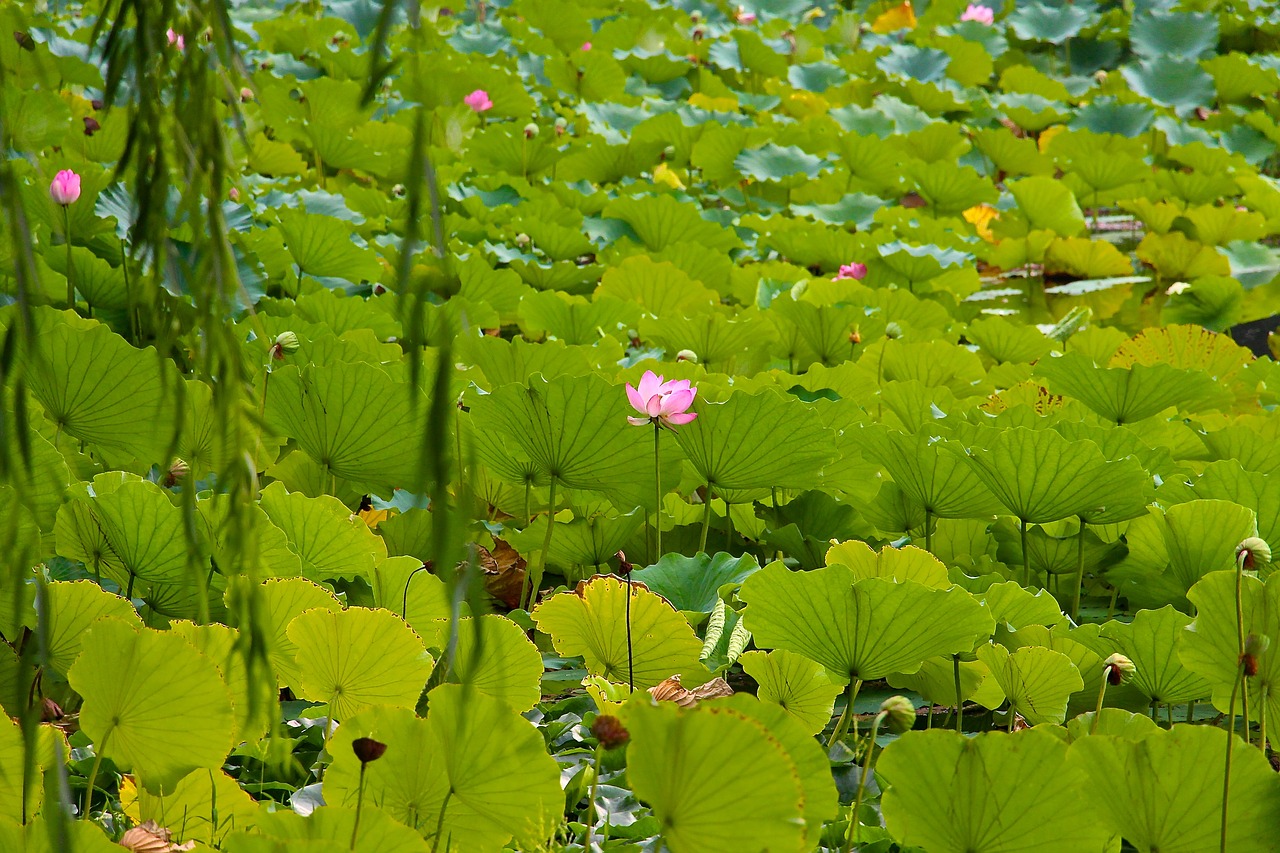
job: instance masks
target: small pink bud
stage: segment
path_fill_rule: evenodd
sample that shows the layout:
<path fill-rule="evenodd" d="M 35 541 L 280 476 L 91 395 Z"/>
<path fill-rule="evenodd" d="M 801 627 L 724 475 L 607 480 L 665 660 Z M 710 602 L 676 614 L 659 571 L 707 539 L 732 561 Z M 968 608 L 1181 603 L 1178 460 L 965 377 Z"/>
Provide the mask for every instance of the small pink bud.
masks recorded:
<path fill-rule="evenodd" d="M 238 202 L 240 199 L 240 194 L 239 190 L 235 187 L 230 187 L 228 193 L 229 199 L 234 202 Z"/>
<path fill-rule="evenodd" d="M 582 43 L 581 50 L 584 52 L 589 52 L 592 48 L 592 43 L 589 41 Z"/>
<path fill-rule="evenodd" d="M 81 195 L 81 177 L 72 170 L 62 170 L 57 173 L 50 186 L 50 196 L 55 203 L 65 206 L 75 202 Z"/>
<path fill-rule="evenodd" d="M 175 47 L 180 51 L 185 51 L 185 40 L 183 36 L 175 31 L 175 30 L 171 28 L 166 31 L 166 36 L 169 44 Z"/>
<path fill-rule="evenodd" d="M 465 104 L 478 114 L 492 109 L 493 103 L 485 90 L 481 89 L 476 89 L 463 98 Z"/>
<path fill-rule="evenodd" d="M 865 278 L 868 272 L 866 265 L 858 262 L 854 262 L 849 264 L 841 265 L 837 274 L 834 280 L 861 280 Z"/>
<path fill-rule="evenodd" d="M 977 4 L 970 4 L 961 16 L 960 21 L 964 22 L 973 21 L 988 26 L 994 25 L 994 11 L 989 7 Z"/>
<path fill-rule="evenodd" d="M 739 6 L 735 15 L 735 19 L 737 23 L 748 26 L 754 24 L 757 20 L 757 16 L 755 12 L 747 11 L 744 7 Z"/>

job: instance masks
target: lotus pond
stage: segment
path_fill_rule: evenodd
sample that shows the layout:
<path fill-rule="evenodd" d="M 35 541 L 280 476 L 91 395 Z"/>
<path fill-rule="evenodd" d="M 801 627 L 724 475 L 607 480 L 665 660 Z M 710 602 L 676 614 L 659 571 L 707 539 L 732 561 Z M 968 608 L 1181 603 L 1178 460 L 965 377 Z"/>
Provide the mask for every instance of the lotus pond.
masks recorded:
<path fill-rule="evenodd" d="M 1280 10 L 1251 0 L 982 0 L 741 0 L 456 0 L 17 0 L 0 16 L 0 853 L 219 850 L 229 853 L 480 853 L 502 851 L 1070 853 L 1280 851 L 1280 581 L 1269 543 L 1280 543 L 1280 320 Z"/>

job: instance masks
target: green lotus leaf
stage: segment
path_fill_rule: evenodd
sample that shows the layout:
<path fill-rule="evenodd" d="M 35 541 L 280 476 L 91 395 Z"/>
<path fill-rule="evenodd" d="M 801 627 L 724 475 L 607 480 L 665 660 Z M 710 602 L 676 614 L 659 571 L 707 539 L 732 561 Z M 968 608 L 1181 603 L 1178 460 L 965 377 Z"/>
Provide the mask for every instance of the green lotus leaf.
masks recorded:
<path fill-rule="evenodd" d="M 363 521 L 356 517 L 337 499 L 327 495 L 311 498 L 299 492 L 288 492 L 282 483 L 273 483 L 262 490 L 260 506 L 272 523 L 282 531 L 292 549 L 300 557 L 302 573 L 313 580 L 340 578 L 370 577 L 376 564 L 387 557 L 384 543 Z"/>
<path fill-rule="evenodd" d="M 1228 501 L 1254 510 L 1257 520 L 1258 535 L 1266 541 L 1280 541 L 1280 494 L 1269 487 L 1269 479 L 1265 474 L 1244 470 L 1236 460 L 1220 460 L 1209 464 L 1203 470 L 1199 479 L 1191 485 L 1195 495 L 1212 500 Z"/>
<path fill-rule="evenodd" d="M 923 433 L 913 437 L 870 425 L 860 432 L 868 457 L 884 466 L 899 488 L 930 513 L 941 518 L 964 518 L 994 515 L 999 511 L 1001 504 L 982 479 L 964 460 L 937 447 L 935 438 Z"/>
<path fill-rule="evenodd" d="M 366 804 L 360 813 L 359 829 L 356 833 L 355 807 L 325 805 L 304 816 L 288 810 L 262 814 L 255 826 L 256 835 L 236 834 L 227 837 L 222 849 L 231 853 L 337 853 L 344 850 L 359 853 L 428 853 L 430 848 L 423 836 L 393 818 L 383 809 Z"/>
<path fill-rule="evenodd" d="M 797 186 L 806 181 L 812 181 L 825 170 L 826 164 L 823 158 L 808 153 L 796 146 L 780 146 L 773 143 L 768 143 L 758 148 L 745 150 L 734 160 L 734 165 L 743 176 L 758 182 L 779 184 L 788 187 Z"/>
<path fill-rule="evenodd" d="M 740 242 L 734 232 L 702 217 L 695 205 L 682 203 L 670 195 L 617 198 L 609 202 L 603 210 L 603 216 L 625 222 L 644 245 L 651 251 L 659 251 L 675 243 L 690 241 L 698 244 L 708 251 L 727 251 L 740 247 Z"/>
<path fill-rule="evenodd" d="M 686 710 L 669 703 L 632 702 L 626 706 L 624 719 L 631 736 L 627 751 L 627 777 L 637 798 L 648 804 L 660 825 L 662 838 L 673 853 L 732 853 L 757 846 L 770 850 L 801 851 L 805 834 L 803 790 L 796 763 L 762 723 L 738 711 L 716 705 Z M 721 775 L 742 780 L 743 785 L 723 785 Z"/>
<path fill-rule="evenodd" d="M 381 277 L 382 268 L 373 252 L 352 242 L 350 229 L 346 223 L 332 217 L 285 209 L 278 212 L 279 225 L 289 252 L 298 268 L 299 281 L 304 273 L 314 276 L 338 278 L 352 282 L 375 281 Z"/>
<path fill-rule="evenodd" d="M 296 576 L 302 573 L 302 561 L 285 531 L 271 521 L 270 517 L 262 506 L 234 507 L 229 496 L 216 494 L 207 499 L 197 501 L 196 510 L 203 524 L 204 540 L 209 544 L 212 558 L 218 565 L 239 565 L 242 571 L 259 578 Z M 245 515 L 250 517 L 246 524 Z"/>
<path fill-rule="evenodd" d="M 557 292 L 534 292 L 523 297 L 519 304 L 520 324 L 523 333 L 531 339 L 543 338 L 548 335 L 572 345 L 589 345 L 600 339 L 602 329 L 607 333 L 635 326 L 639 320 L 639 312 L 635 305 L 611 297 L 603 297 L 590 302 L 581 297 L 573 297 Z"/>
<path fill-rule="evenodd" d="M 1007 18 L 1018 39 L 1044 41 L 1059 44 L 1078 35 L 1084 28 L 1091 25 L 1096 18 L 1097 13 L 1093 4 L 1063 6 L 1049 5 L 1036 0 L 1021 5 Z"/>
<path fill-rule="evenodd" d="M 838 683 L 878 678 L 894 672 L 912 672 L 931 656 L 971 651 L 976 641 L 991 634 L 992 622 L 978 602 L 962 589 L 936 590 L 911 581 L 895 582 L 878 578 L 857 580 L 853 570 L 839 565 L 808 572 L 794 573 L 776 561 L 746 580 L 738 595 L 747 605 L 743 616 L 759 647 L 787 649 L 821 663 Z"/>
<path fill-rule="evenodd" d="M 628 258 L 605 273 L 596 292 L 596 298 L 612 298 L 627 302 L 638 302 L 648 315 L 658 317 L 679 316 L 686 311 L 708 307 L 719 302 L 718 294 L 697 281 L 673 263 L 659 262 L 642 255 Z"/>
<path fill-rule="evenodd" d="M 644 431 L 627 423 L 628 414 L 634 414 L 622 389 L 596 376 L 547 380 L 534 376 L 528 386 L 507 385 L 475 398 L 470 411 L 477 427 L 501 431 L 504 441 L 517 448 L 554 482 L 569 488 L 601 491 L 616 498 L 616 503 L 629 509 L 638 505 L 651 508 L 654 499 L 653 468 L 652 430 Z"/>
<path fill-rule="evenodd" d="M 531 614 L 539 630 L 551 635 L 556 650 L 562 655 L 583 655 L 587 670 L 615 682 L 629 683 L 626 601 L 630 592 L 630 619 L 632 646 L 631 665 L 635 688 L 648 688 L 675 674 L 681 674 L 689 686 L 708 677 L 700 661 L 702 645 L 685 619 L 665 600 L 647 589 L 630 587 L 627 583 L 611 576 L 600 576 L 580 584 L 577 591 L 557 594 L 539 604 Z"/>
<path fill-rule="evenodd" d="M 369 363 L 298 367 L 288 366 L 272 372 L 267 394 L 266 417 L 272 429 L 293 439 L 300 448 L 331 475 L 380 494 L 390 494 L 394 488 L 411 481 L 415 474 L 423 441 L 426 401 L 424 395 Z"/>
<path fill-rule="evenodd" d="M 15 825 L 11 828 L 0 822 L 0 846 L 16 853 L 59 853 L 66 849 L 73 849 L 78 853 L 118 853 L 119 845 L 113 844 L 104 834 L 99 827 L 88 821 L 69 821 L 64 825 L 68 835 L 67 843 L 72 846 L 59 849 L 55 840 L 56 836 L 49 826 L 46 818 L 42 815 L 28 821 L 25 828 L 25 845 L 22 836 L 22 827 Z M 12 832 L 11 836 L 6 837 L 6 832 Z"/>
<path fill-rule="evenodd" d="M 1066 654 L 1039 646 L 1025 646 L 1012 653 L 1002 646 L 991 644 L 977 649 L 978 657 L 988 668 L 1010 702 L 1012 709 L 1034 726 L 1044 722 L 1060 724 L 1064 721 L 1070 695 L 1084 688 L 1080 671 Z"/>
<path fill-rule="evenodd" d="M 803 488 L 813 483 L 822 467 L 836 457 L 831 432 L 824 428 L 813 409 L 772 390 L 754 394 L 734 393 L 723 403 L 701 404 L 698 408 L 699 417 L 691 423 L 678 428 L 676 438 L 700 480 L 715 489 Z"/>
<path fill-rule="evenodd" d="M 1072 742 L 1095 735 L 1112 736 L 1132 740 L 1139 740 L 1160 729 L 1148 714 L 1142 713 L 1135 713 L 1118 708 L 1105 707 L 1098 718 L 1098 726 L 1096 731 L 1091 731 L 1095 713 L 1091 711 L 1077 716 L 1066 722 L 1067 742 Z"/>
<path fill-rule="evenodd" d="M 979 597 L 991 613 L 997 626 L 1003 626 L 1015 632 L 1032 625 L 1053 626 L 1063 623 L 1065 617 L 1053 596 L 1046 590 L 1038 590 L 1033 594 L 1014 581 L 993 584 Z"/>
<path fill-rule="evenodd" d="M 645 523 L 642 513 L 634 511 L 625 515 L 596 515 L 577 517 L 566 523 L 556 523 L 548 560 L 549 565 L 564 567 L 574 566 L 581 567 L 594 574 L 631 540 Z M 508 536 L 508 541 L 525 555 L 540 550 L 545 537 L 548 517 L 544 515 L 537 518 L 523 530 Z"/>
<path fill-rule="evenodd" d="M 76 292 L 89 304 L 98 309 L 122 309 L 128 305 L 128 294 L 125 271 L 94 254 L 90 249 L 73 247 L 71 261 Z M 52 269 L 65 275 L 67 267 L 66 253 L 60 248 L 45 256 Z"/>
<path fill-rule="evenodd" d="M 185 639 L 202 654 L 216 665 L 232 697 L 233 709 L 236 713 L 236 740 L 252 742 L 263 736 L 271 722 L 269 718 L 275 709 L 275 700 L 278 694 L 273 685 L 263 684 L 261 678 L 270 675 L 269 671 L 256 670 L 251 674 L 246 667 L 245 653 L 240 634 L 237 630 L 221 624 L 198 625 L 188 620 L 173 620 L 169 630 Z"/>
<path fill-rule="evenodd" d="M 497 614 L 486 614 L 477 618 L 465 617 L 457 621 L 457 640 L 447 679 L 450 683 L 459 683 L 505 702 L 518 712 L 529 711 L 541 698 L 540 686 L 543 669 L 541 654 L 516 623 Z M 434 636 L 427 640 L 428 646 L 444 650 L 448 644 L 450 624 L 447 620 L 436 620 Z"/>
<path fill-rule="evenodd" d="M 832 682 L 821 665 L 799 654 L 781 648 L 769 652 L 753 651 L 744 653 L 739 659 L 744 671 L 759 683 L 757 695 L 760 701 L 778 706 L 803 727 L 806 733 L 813 735 L 819 734 L 831 720 L 836 696 L 840 693 L 840 686 Z"/>
<path fill-rule="evenodd" d="M 361 766 L 350 745 L 356 737 L 372 737 L 388 745 L 385 755 L 365 769 L 365 803 L 377 803 L 384 812 L 433 841 L 438 824 L 443 837 L 460 849 L 498 852 L 514 837 L 520 849 L 544 843 L 560 819 L 564 798 L 558 782 L 559 772 L 537 729 L 502 701 L 457 685 L 445 684 L 432 690 L 427 718 L 422 720 L 409 710 L 376 707 L 348 721 L 336 733 L 329 749 L 336 758 L 324 776 L 324 797 L 329 804 L 352 808 L 356 804 Z"/>
<path fill-rule="evenodd" d="M 1179 660 L 1178 649 L 1185 630 L 1192 620 L 1169 605 L 1157 610 L 1143 610 L 1136 613 L 1131 623 L 1112 621 L 1102 625 L 1100 635 L 1115 644 L 1119 652 L 1130 658 L 1137 668 L 1127 682 L 1157 704 L 1180 704 L 1204 698 L 1211 693 L 1211 684 L 1185 667 Z"/>
<path fill-rule="evenodd" d="M 824 366 L 838 364 L 849 358 L 853 352 L 850 335 L 860 322 L 865 321 L 865 312 L 851 306 L 816 305 L 806 300 L 797 301 L 783 298 L 775 298 L 766 317 L 772 321 L 784 353 L 795 370 L 803 370 L 816 362 Z"/>
<path fill-rule="evenodd" d="M 1009 189 L 1032 229 L 1051 231 L 1061 237 L 1077 236 L 1086 230 L 1086 222 L 1077 202 L 1069 190 L 1060 182 L 1048 176 L 1033 176 L 1009 183 Z"/>
<path fill-rule="evenodd" d="M 182 510 L 172 503 L 167 492 L 154 483 L 131 479 L 105 494 L 100 491 L 94 499 L 72 501 L 59 510 L 59 521 L 55 529 L 60 551 L 66 556 L 83 560 L 91 568 L 107 572 L 117 581 L 127 585 L 131 577 L 159 584 L 184 584 L 193 583 L 188 571 L 187 541 L 185 537 Z"/>
<path fill-rule="evenodd" d="M 1212 572 L 1235 569 L 1235 546 L 1244 539 L 1258 534 L 1253 512 L 1246 508 L 1226 501 L 1210 500 L 1196 500 L 1170 507 L 1165 514 L 1163 531 L 1172 576 L 1183 589 L 1189 589 L 1200 579 Z"/>
<path fill-rule="evenodd" d="M 1181 637 L 1179 656 L 1185 668 L 1210 682 L 1214 706 L 1225 713 L 1229 708 L 1231 692 L 1238 670 L 1239 649 L 1235 611 L 1235 572 L 1215 572 L 1204 576 L 1187 595 L 1196 610 L 1196 617 Z M 1280 654 L 1275 639 L 1280 634 L 1280 575 L 1273 573 L 1265 583 L 1248 575 L 1241 579 L 1241 597 L 1245 635 L 1253 634 L 1273 638 L 1270 646 L 1257 658 L 1258 672 L 1248 680 L 1249 717 L 1257 722 L 1265 713 L 1269 722 L 1280 718 Z M 1267 726 L 1269 743 L 1276 743 L 1275 726 Z M 1237 711 L 1243 706 L 1237 698 Z"/>
<path fill-rule="evenodd" d="M 987 708 L 997 708 L 1003 703 L 1005 696 L 985 665 L 979 661 L 957 661 L 950 657 L 939 656 L 927 660 L 915 673 L 895 673 L 888 676 L 886 681 L 894 688 L 914 691 L 933 704 L 952 707 L 956 706 L 956 668 L 958 663 L 960 678 L 960 696 L 963 701 L 972 701 Z"/>
<path fill-rule="evenodd" d="M 26 373 L 29 388 L 42 405 L 49 419 L 66 434 L 129 460 L 134 457 L 148 463 L 169 464 L 165 454 L 171 439 L 180 381 L 171 363 L 157 357 L 153 349 L 135 349 L 104 325 L 49 308 L 34 309 L 36 350 Z"/>
<path fill-rule="evenodd" d="M 306 611 L 324 608 L 335 611 L 341 609 L 341 604 L 329 589 L 302 578 L 271 579 L 261 585 L 260 593 L 263 604 L 262 618 L 268 657 L 280 684 L 298 689 L 302 682 L 302 674 L 297 660 L 298 648 L 288 635 L 287 628 L 294 618 Z"/>
<path fill-rule="evenodd" d="M 422 558 L 406 556 L 393 556 L 379 562 L 373 573 L 372 586 L 376 605 L 398 614 L 432 647 L 437 634 L 439 620 L 450 620 L 453 610 L 447 588 L 443 580 L 429 571 Z M 469 616 L 470 607 L 464 601 L 461 612 Z"/>
<path fill-rule="evenodd" d="M 1032 363 L 1047 355 L 1053 348 L 1053 342 L 1037 329 L 1033 327 L 1018 325 L 1000 317 L 987 317 L 972 323 L 966 333 L 966 338 L 978 345 L 984 354 L 989 356 L 999 363 Z"/>
<path fill-rule="evenodd" d="M 734 321 L 723 314 L 715 313 L 696 317 L 675 317 L 669 315 L 660 320 L 642 319 L 639 325 L 641 338 L 655 346 L 661 346 L 668 355 L 688 350 L 694 353 L 699 363 L 708 370 L 723 370 L 727 372 L 737 372 L 734 367 L 762 360 L 760 353 L 750 351 L 768 336 L 768 323 L 758 315 L 745 315 Z"/>
<path fill-rule="evenodd" d="M 132 767 L 142 784 L 152 790 L 173 791 L 181 778 L 196 769 L 219 770 L 231 746 L 235 722 L 230 694 L 215 664 L 176 634 L 137 628 L 109 617 L 95 623 L 85 637 L 83 650 L 67 674 L 71 686 L 84 699 L 79 724 L 101 753 L 112 758 L 120 767 Z"/>
<path fill-rule="evenodd" d="M 632 579 L 645 584 L 649 589 L 665 598 L 678 610 L 702 613 L 709 613 L 719 599 L 720 588 L 728 584 L 738 584 L 760 569 L 754 556 L 747 553 L 737 558 L 728 553 L 720 552 L 710 556 L 702 552 L 691 558 L 673 553 L 664 555 L 656 564 L 634 572 Z"/>
<path fill-rule="evenodd" d="M 827 820 L 834 819 L 838 812 L 838 797 L 830 770 L 830 761 L 821 745 L 803 725 L 798 722 L 784 709 L 773 703 L 755 698 L 746 693 L 737 693 L 730 697 L 714 701 L 714 706 L 725 707 L 742 714 L 762 724 L 785 751 L 794 764 L 799 775 L 803 794 L 803 813 L 807 826 L 807 844 L 816 844 Z"/>
<path fill-rule="evenodd" d="M 1135 251 L 1141 261 L 1154 269 L 1163 279 L 1172 281 L 1185 280 L 1189 281 L 1208 276 L 1227 276 L 1231 274 L 1230 259 L 1213 247 L 1189 238 L 1178 230 L 1165 234 L 1149 233 L 1142 240 Z"/>
<path fill-rule="evenodd" d="M 1123 68 L 1122 74 L 1134 92 L 1157 104 L 1186 111 L 1212 103 L 1215 93 L 1213 79 L 1192 59 L 1160 55 Z"/>
<path fill-rule="evenodd" d="M 936 161 L 928 163 L 911 164 L 906 175 L 912 182 L 916 191 L 925 199 L 938 215 L 956 215 L 967 208 L 982 204 L 992 204 L 998 200 L 998 195 L 989 180 L 985 179 L 970 167 L 957 167 L 954 161 Z"/>
<path fill-rule="evenodd" d="M 306 611 L 292 620 L 287 627 L 287 637 L 297 648 L 296 658 L 302 681 L 294 687 L 300 697 L 329 704 L 329 716 L 343 721 L 372 705 L 414 708 L 432 670 L 434 661 L 424 648 L 422 640 L 396 615 L 387 611 L 356 608 L 338 611 L 322 607 Z"/>
<path fill-rule="evenodd" d="M 1219 843 L 1223 799 L 1224 733 L 1213 727 L 1177 725 L 1170 730 L 1156 730 L 1139 739 L 1104 736 L 1085 737 L 1072 743 L 1069 764 L 1087 775 L 1084 803 L 1100 823 L 1138 850 L 1184 853 L 1214 849 Z M 1280 796 L 1273 773 L 1260 751 L 1231 735 L 1232 751 L 1227 848 L 1233 851 L 1269 851 L 1276 846 L 1269 830 L 1280 818 Z"/>
<path fill-rule="evenodd" d="M 48 619 L 46 623 L 49 665 L 56 672 L 65 676 L 82 650 L 85 631 L 100 618 L 110 617 L 140 628 L 142 623 L 132 605 L 125 599 L 104 590 L 93 581 L 51 582 L 46 588 L 48 599 Z"/>
<path fill-rule="evenodd" d="M 899 581 L 911 581 L 933 589 L 946 589 L 951 586 L 946 566 L 927 551 L 910 545 L 899 548 L 885 546 L 877 552 L 864 542 L 853 540 L 841 543 L 834 543 L 826 555 L 826 565 L 840 565 L 851 569 L 856 580 L 875 577 Z"/>
<path fill-rule="evenodd" d="M 1072 853 L 1105 849 L 1108 833 L 1094 817 L 1092 807 L 1078 792 L 1085 782 L 1085 771 L 1068 760 L 1068 745 L 1057 736 L 1039 728 L 1011 734 L 989 732 L 970 739 L 949 730 L 909 732 L 885 748 L 876 767 L 888 784 L 881 803 L 889 833 L 902 844 L 922 847 L 933 853 Z M 1053 786 L 1041 786 L 1036 780 L 1053 778 Z"/>
<path fill-rule="evenodd" d="M 1045 259 L 1046 267 L 1052 271 L 1062 271 L 1073 275 L 1091 279 L 1098 278 L 1118 277 L 1127 279 L 1133 276 L 1133 263 L 1111 244 L 1103 241 L 1074 237 L 1056 239 L 1047 249 Z"/>
<path fill-rule="evenodd" d="M 143 788 L 138 791 L 138 812 L 143 821 L 153 820 L 163 827 L 172 827 L 174 842 L 198 841 L 204 844 L 216 844 L 234 829 L 253 827 L 262 813 L 255 800 L 242 790 L 235 779 L 222 770 L 195 770 L 183 778 L 171 792 L 152 793 Z"/>
<path fill-rule="evenodd" d="M 1223 388 L 1209 376 L 1200 372 L 1175 368 L 1165 364 L 1146 365 L 1136 364 L 1128 368 L 1095 367 L 1083 356 L 1073 352 L 1062 356 L 1041 361 L 1037 366 L 1037 372 L 1049 380 L 1051 389 L 1079 400 L 1102 417 L 1119 424 L 1143 420 L 1171 407 L 1187 408 L 1214 407 L 1223 403 Z"/>
<path fill-rule="evenodd" d="M 1224 104 L 1240 103 L 1260 94 L 1274 91 L 1280 84 L 1280 76 L 1275 69 L 1264 67 L 1250 56 L 1239 52 L 1219 54 L 1204 61 L 1201 66 L 1214 78 L 1218 102 Z"/>

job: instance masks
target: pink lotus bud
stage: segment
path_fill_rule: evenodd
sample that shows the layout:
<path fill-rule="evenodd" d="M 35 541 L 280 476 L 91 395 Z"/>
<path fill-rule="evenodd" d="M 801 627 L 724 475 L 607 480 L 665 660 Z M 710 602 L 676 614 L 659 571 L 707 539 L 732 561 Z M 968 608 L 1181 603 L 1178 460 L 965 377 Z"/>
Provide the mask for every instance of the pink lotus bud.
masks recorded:
<path fill-rule="evenodd" d="M 669 427 L 687 424 L 695 420 L 698 414 L 688 411 L 696 395 L 696 388 L 692 387 L 689 380 L 675 380 L 665 381 L 661 375 L 656 375 L 651 371 L 646 371 L 638 384 L 638 388 L 633 388 L 629 383 L 625 386 L 629 402 L 642 417 L 627 417 L 630 424 L 639 426 L 656 423 Z"/>
<path fill-rule="evenodd" d="M 589 52 L 592 48 L 592 43 L 589 41 L 587 41 L 582 44 L 581 49 L 584 52 Z"/>
<path fill-rule="evenodd" d="M 183 36 L 171 28 L 166 31 L 166 36 L 169 44 L 176 47 L 180 51 L 185 51 L 185 40 Z"/>
<path fill-rule="evenodd" d="M 463 99 L 465 104 L 478 114 L 492 109 L 493 103 L 485 90 L 481 89 L 477 89 L 470 93 Z"/>
<path fill-rule="evenodd" d="M 994 11 L 989 7 L 977 4 L 970 4 L 961 16 L 960 21 L 964 22 L 973 21 L 990 27 L 994 22 Z"/>
<path fill-rule="evenodd" d="M 735 20 L 739 24 L 748 26 L 753 24 L 757 21 L 757 17 L 756 13 L 746 10 L 743 6 L 738 6 L 735 16 Z"/>
<path fill-rule="evenodd" d="M 234 202 L 238 202 L 240 199 L 240 193 L 237 187 L 230 187 L 228 193 L 229 199 Z"/>
<path fill-rule="evenodd" d="M 81 177 L 72 170 L 62 170 L 57 173 L 50 186 L 50 196 L 55 203 L 65 206 L 75 202 L 81 195 Z"/>
<path fill-rule="evenodd" d="M 849 264 L 841 265 L 837 274 L 834 280 L 863 280 L 869 271 L 865 264 L 854 262 Z"/>

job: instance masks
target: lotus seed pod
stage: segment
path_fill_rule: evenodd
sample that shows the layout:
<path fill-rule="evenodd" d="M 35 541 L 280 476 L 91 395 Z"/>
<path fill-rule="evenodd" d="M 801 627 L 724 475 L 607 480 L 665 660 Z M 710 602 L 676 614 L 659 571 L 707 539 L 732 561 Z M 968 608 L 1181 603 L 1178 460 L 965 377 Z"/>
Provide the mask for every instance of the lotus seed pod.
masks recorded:
<path fill-rule="evenodd" d="M 539 132 L 539 128 L 537 124 L 530 122 L 524 126 L 523 133 L 526 139 L 531 139 L 537 136 Z"/>
<path fill-rule="evenodd" d="M 674 146 L 668 145 L 662 150 L 662 158 L 664 161 L 673 159 L 676 155 L 676 150 Z"/>
<path fill-rule="evenodd" d="M 905 697 L 900 695 L 894 695 L 883 701 L 880 710 L 889 729 L 896 733 L 901 734 L 913 729 L 916 718 L 916 712 L 913 703 Z"/>
<path fill-rule="evenodd" d="M 1258 668 L 1258 658 L 1266 652 L 1270 644 L 1270 637 L 1251 633 L 1245 638 L 1244 653 L 1241 657 L 1241 664 L 1245 675 L 1249 677 L 1257 676 Z"/>
<path fill-rule="evenodd" d="M 364 764 L 375 761 L 382 757 L 387 748 L 386 744 L 369 737 L 356 738 L 352 743 L 352 749 L 359 760 Z"/>
<path fill-rule="evenodd" d="M 271 349 L 272 357 L 277 360 L 282 360 L 287 356 L 296 353 L 300 347 L 300 342 L 296 334 L 291 331 L 286 331 L 278 335 L 273 344 Z"/>
<path fill-rule="evenodd" d="M 1115 653 L 1108 657 L 1104 663 L 1107 668 L 1107 679 L 1112 686 L 1116 686 L 1124 682 L 1136 671 L 1136 667 L 1129 658 L 1119 653 Z"/>
<path fill-rule="evenodd" d="M 697 363 L 698 359 L 697 355 L 691 350 L 687 349 L 683 349 L 678 352 L 676 357 L 677 361 Z"/>
<path fill-rule="evenodd" d="M 254 100 L 254 94 L 252 90 L 246 87 L 240 90 L 240 99 L 243 104 Z"/>
<path fill-rule="evenodd" d="M 164 487 L 172 487 L 185 478 L 190 472 L 190 468 L 187 462 L 180 458 L 175 458 L 171 463 L 165 475 L 164 482 Z"/>
<path fill-rule="evenodd" d="M 514 241 L 519 247 L 526 247 L 531 243 L 531 238 L 527 234 L 522 232 L 515 236 Z"/>
<path fill-rule="evenodd" d="M 616 717 L 608 715 L 601 715 L 596 717 L 591 726 L 592 733 L 603 747 L 608 750 L 617 748 L 628 743 L 630 735 L 623 723 Z"/>
<path fill-rule="evenodd" d="M 900 338 L 903 336 L 903 331 L 900 325 L 896 322 L 890 322 L 886 325 L 885 334 L 885 338 L 892 340 Z"/>
<path fill-rule="evenodd" d="M 1244 570 L 1255 571 L 1262 566 L 1270 563 L 1272 558 L 1271 549 L 1267 542 L 1258 537 L 1249 537 L 1240 542 L 1236 550 L 1236 558 Z"/>

